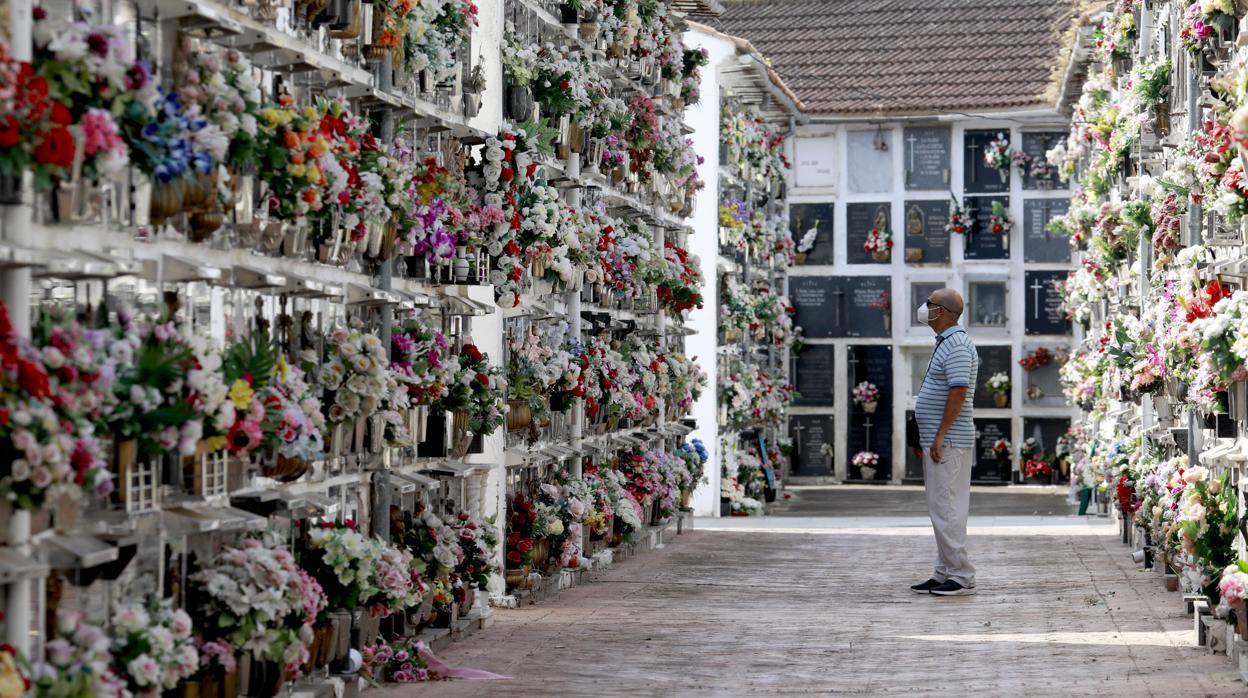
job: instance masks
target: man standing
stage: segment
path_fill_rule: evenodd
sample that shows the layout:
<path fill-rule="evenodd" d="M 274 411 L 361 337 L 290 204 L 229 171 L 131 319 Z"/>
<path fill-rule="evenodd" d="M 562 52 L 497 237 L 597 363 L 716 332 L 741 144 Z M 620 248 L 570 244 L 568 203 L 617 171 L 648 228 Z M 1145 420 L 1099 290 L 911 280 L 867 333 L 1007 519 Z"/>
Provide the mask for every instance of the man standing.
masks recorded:
<path fill-rule="evenodd" d="M 923 460 L 927 501 L 938 549 L 938 555 L 933 576 L 927 581 L 911 587 L 912 591 L 943 596 L 959 596 L 975 594 L 974 569 L 968 558 L 966 541 L 970 494 L 970 476 L 975 435 L 972 416 L 972 398 L 978 370 L 978 354 L 968 334 L 958 323 L 965 307 L 960 294 L 951 288 L 934 291 L 916 311 L 918 320 L 930 326 L 936 334 L 936 345 L 918 396 L 915 415 L 919 430 L 921 449 L 914 449 Z"/>

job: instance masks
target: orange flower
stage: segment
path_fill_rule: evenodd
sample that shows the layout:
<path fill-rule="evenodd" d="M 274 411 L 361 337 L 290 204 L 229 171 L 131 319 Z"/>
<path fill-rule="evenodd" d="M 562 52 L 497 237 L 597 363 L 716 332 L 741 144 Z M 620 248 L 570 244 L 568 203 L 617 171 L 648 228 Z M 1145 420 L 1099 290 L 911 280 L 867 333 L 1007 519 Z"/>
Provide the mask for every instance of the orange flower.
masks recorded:
<path fill-rule="evenodd" d="M 292 150 L 300 146 L 300 140 L 299 135 L 290 130 L 285 130 L 283 134 L 284 144 L 287 148 L 292 149 Z"/>
<path fill-rule="evenodd" d="M 294 97 L 288 94 L 284 94 L 279 97 L 279 104 L 284 107 L 288 108 L 293 107 L 294 103 Z"/>
<path fill-rule="evenodd" d="M 300 151 L 296 150 L 290 154 L 290 159 L 293 164 L 303 164 L 305 160 L 304 154 Z"/>
<path fill-rule="evenodd" d="M 305 202 L 309 204 L 315 204 L 317 200 L 318 195 L 316 190 L 311 188 L 305 189 L 302 193 L 302 197 Z"/>

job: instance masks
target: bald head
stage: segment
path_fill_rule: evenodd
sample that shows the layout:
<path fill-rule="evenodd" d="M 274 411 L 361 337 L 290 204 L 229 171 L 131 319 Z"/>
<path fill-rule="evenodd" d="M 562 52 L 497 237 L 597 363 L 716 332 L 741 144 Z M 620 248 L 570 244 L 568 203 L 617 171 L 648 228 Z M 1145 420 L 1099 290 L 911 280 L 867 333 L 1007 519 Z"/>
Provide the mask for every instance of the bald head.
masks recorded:
<path fill-rule="evenodd" d="M 949 311 L 955 321 L 960 318 L 964 310 L 964 302 L 959 292 L 953 289 L 945 288 L 933 292 L 930 299 L 933 303 L 942 306 Z"/>

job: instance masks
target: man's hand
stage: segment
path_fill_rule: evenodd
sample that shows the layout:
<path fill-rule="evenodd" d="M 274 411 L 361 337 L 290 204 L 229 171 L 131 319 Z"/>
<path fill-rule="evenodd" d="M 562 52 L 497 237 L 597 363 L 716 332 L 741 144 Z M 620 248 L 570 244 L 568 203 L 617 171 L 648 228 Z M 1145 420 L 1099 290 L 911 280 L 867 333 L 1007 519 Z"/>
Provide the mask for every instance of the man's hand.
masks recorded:
<path fill-rule="evenodd" d="M 921 448 L 912 448 L 911 450 L 913 454 L 916 458 L 923 458 L 923 452 Z"/>
<path fill-rule="evenodd" d="M 937 439 L 933 444 L 930 449 L 931 458 L 934 463 L 941 463 L 943 438 L 938 435 Z"/>

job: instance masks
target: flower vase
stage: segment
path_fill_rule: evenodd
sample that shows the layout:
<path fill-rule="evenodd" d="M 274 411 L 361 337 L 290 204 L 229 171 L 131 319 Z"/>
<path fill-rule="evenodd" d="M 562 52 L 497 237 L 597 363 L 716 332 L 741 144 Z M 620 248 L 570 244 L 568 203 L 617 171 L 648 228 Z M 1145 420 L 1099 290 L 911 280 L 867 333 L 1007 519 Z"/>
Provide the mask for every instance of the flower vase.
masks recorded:
<path fill-rule="evenodd" d="M 163 227 L 166 222 L 182 210 L 183 189 L 178 182 L 169 182 L 165 183 L 157 182 L 152 186 L 148 216 L 151 225 L 156 228 Z"/>
<path fill-rule="evenodd" d="M 529 403 L 524 400 L 510 400 L 508 403 L 508 410 L 506 419 L 508 431 L 519 431 L 528 428 L 532 421 L 531 409 Z"/>
<path fill-rule="evenodd" d="M 531 569 L 530 565 L 525 565 L 519 568 L 506 568 L 504 575 L 504 579 L 507 590 L 511 590 L 522 587 L 528 579 Z"/>
<path fill-rule="evenodd" d="M 116 476 L 116 491 L 121 501 L 125 502 L 128 492 L 128 487 L 133 471 L 137 468 L 138 456 L 138 439 L 121 439 L 114 437 L 113 463 Z"/>
<path fill-rule="evenodd" d="M 876 468 L 869 466 L 860 466 L 860 475 L 863 480 L 874 480 L 876 476 Z"/>
<path fill-rule="evenodd" d="M 527 86 L 515 85 L 508 85 L 506 91 L 506 100 L 507 114 L 512 121 L 519 122 L 527 121 L 532 114 L 534 104 L 532 94 Z"/>
<path fill-rule="evenodd" d="M 879 263 L 887 263 L 891 261 L 891 250 L 886 249 L 884 250 L 878 250 L 871 253 L 872 258 Z"/>
<path fill-rule="evenodd" d="M 215 693 L 209 693 L 201 692 L 201 688 L 211 680 L 206 678 L 204 681 L 185 681 L 179 684 L 176 690 L 177 698 L 216 698 Z M 212 689 L 215 691 L 215 684 Z"/>
<path fill-rule="evenodd" d="M 464 601 L 459 605 L 458 612 L 459 617 L 462 618 L 467 617 L 475 602 L 476 590 L 473 586 L 465 586 L 464 591 Z"/>
<path fill-rule="evenodd" d="M 286 683 L 286 673 L 283 666 L 279 663 L 274 661 L 258 661 L 252 660 L 248 680 L 247 695 L 252 698 L 274 698 L 280 694 Z"/>
<path fill-rule="evenodd" d="M 597 171 L 601 162 L 605 146 L 605 140 L 598 138 L 591 138 L 588 146 L 585 161 L 588 168 L 593 171 Z"/>
<path fill-rule="evenodd" d="M 883 316 L 883 325 L 886 332 L 891 332 L 891 313 L 887 311 L 884 311 Z"/>
<path fill-rule="evenodd" d="M 380 256 L 382 250 L 385 234 L 386 226 L 380 223 L 373 221 L 366 223 L 366 238 L 367 242 L 366 255 L 371 258 L 376 258 Z"/>
<path fill-rule="evenodd" d="M 878 405 L 878 401 L 870 401 L 868 402 L 864 402 L 862 406 L 864 413 L 869 414 L 873 414 L 876 412 Z"/>
<path fill-rule="evenodd" d="M 993 395 L 994 403 L 997 408 L 1005 408 L 1008 406 L 1009 398 L 1008 394 L 1004 393 L 994 393 Z"/>
<path fill-rule="evenodd" d="M 536 259 L 530 264 L 530 269 L 533 280 L 541 280 L 545 276 L 546 270 L 546 264 L 544 260 Z"/>
<path fill-rule="evenodd" d="M 452 420 L 453 432 L 458 440 L 459 436 L 467 433 L 469 424 L 469 415 L 467 410 L 452 410 Z"/>
<path fill-rule="evenodd" d="M 354 452 L 361 453 L 365 451 L 367 447 L 367 433 L 368 419 L 355 419 L 353 430 L 353 439 L 352 448 Z"/>
<path fill-rule="evenodd" d="M 380 631 L 380 617 L 373 615 L 368 609 L 356 609 L 352 614 L 352 630 L 353 642 L 352 647 L 364 647 L 375 644 Z"/>
<path fill-rule="evenodd" d="M 429 409 L 427 405 L 419 405 L 409 408 L 407 415 L 408 419 L 408 430 L 412 438 L 414 443 L 422 443 L 426 437 L 428 414 Z"/>
<path fill-rule="evenodd" d="M 22 184 L 22 180 L 21 176 L 5 175 L 0 175 L 0 205 L 16 205 L 21 203 Z"/>
<path fill-rule="evenodd" d="M 456 284 L 463 284 L 467 282 L 469 274 L 470 268 L 467 249 L 464 245 L 457 248 L 457 253 L 453 263 L 453 271 Z"/>
<path fill-rule="evenodd" d="M 1002 234 L 1002 249 L 1008 251 L 1010 242 L 1010 233 L 1006 232 Z"/>
<path fill-rule="evenodd" d="M 223 213 L 218 211 L 206 212 L 202 211 L 193 213 L 188 217 L 188 240 L 197 243 L 201 243 L 210 239 L 214 233 L 224 225 L 225 217 Z"/>
<path fill-rule="evenodd" d="M 997 172 L 1000 178 L 1001 183 L 1005 183 L 1008 181 L 1009 171 L 1008 169 L 998 169 Z"/>

